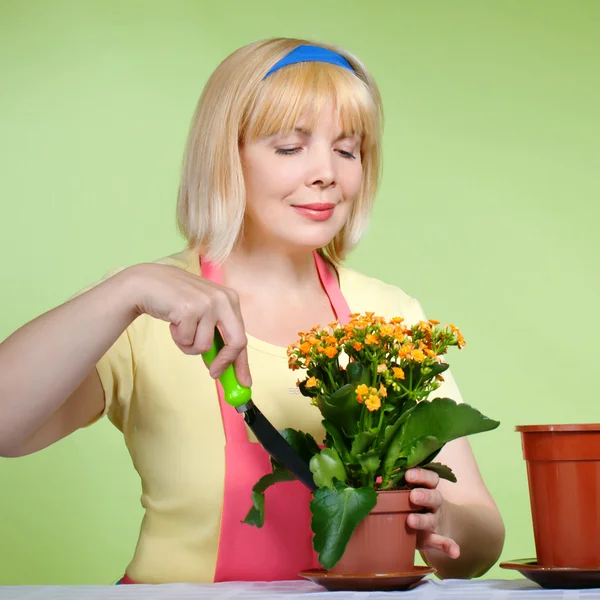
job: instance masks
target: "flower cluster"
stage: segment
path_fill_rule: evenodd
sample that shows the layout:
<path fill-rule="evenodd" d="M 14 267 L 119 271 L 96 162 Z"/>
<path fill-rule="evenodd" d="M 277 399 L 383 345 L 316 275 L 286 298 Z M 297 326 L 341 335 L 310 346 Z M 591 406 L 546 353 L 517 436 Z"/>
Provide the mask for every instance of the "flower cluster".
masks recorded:
<path fill-rule="evenodd" d="M 342 327 L 338 322 L 330 323 L 327 328 L 313 327 L 310 332 L 300 332 L 300 338 L 287 349 L 289 369 L 307 369 L 307 379 L 297 382 L 313 397 L 323 394 L 332 393 L 347 382 L 344 372 L 344 363 L 357 362 L 365 366 L 369 375 L 363 383 L 356 388 L 356 400 L 371 412 L 379 410 L 390 392 L 419 401 L 438 387 L 443 379 L 440 369 L 435 369 L 434 365 L 444 364 L 443 356 L 450 346 L 464 347 L 465 341 L 459 329 L 452 324 L 440 327 L 440 322 L 435 320 L 421 321 L 411 326 L 405 326 L 403 317 L 397 317 L 387 320 L 371 312 L 350 314 L 351 321 Z M 415 377 L 417 365 L 419 380 Z"/>

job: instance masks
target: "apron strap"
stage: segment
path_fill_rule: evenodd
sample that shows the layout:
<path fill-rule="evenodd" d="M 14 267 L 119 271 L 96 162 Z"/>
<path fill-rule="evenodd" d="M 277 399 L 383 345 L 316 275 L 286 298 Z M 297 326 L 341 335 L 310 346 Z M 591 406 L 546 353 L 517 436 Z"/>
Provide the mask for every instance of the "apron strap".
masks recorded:
<path fill-rule="evenodd" d="M 335 277 L 327 267 L 326 262 L 319 252 L 315 251 L 313 253 L 321 282 L 328 296 L 336 317 L 341 325 L 347 325 L 350 321 L 350 317 L 351 311 L 343 295 Z"/>

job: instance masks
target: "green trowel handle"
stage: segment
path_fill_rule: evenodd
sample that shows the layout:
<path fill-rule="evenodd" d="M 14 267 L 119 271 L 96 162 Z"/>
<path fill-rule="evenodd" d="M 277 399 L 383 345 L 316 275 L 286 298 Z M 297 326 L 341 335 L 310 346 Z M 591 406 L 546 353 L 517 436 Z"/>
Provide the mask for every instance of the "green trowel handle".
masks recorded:
<path fill-rule="evenodd" d="M 224 390 L 224 398 L 227 403 L 236 408 L 245 404 L 251 400 L 251 388 L 245 387 L 239 384 L 235 373 L 233 364 L 230 364 L 219 378 Z M 224 346 L 224 342 L 219 330 L 215 326 L 215 332 L 211 349 L 202 355 L 209 367 L 219 352 Z"/>

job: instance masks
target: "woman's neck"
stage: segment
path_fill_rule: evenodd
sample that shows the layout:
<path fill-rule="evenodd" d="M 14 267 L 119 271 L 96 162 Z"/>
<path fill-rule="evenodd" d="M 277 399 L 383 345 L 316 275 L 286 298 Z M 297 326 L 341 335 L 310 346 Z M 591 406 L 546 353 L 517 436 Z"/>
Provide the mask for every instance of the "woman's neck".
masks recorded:
<path fill-rule="evenodd" d="M 280 247 L 274 247 L 264 244 L 245 244 L 237 247 L 232 251 L 222 266 L 224 284 L 234 289 L 250 291 L 254 289 L 267 290 L 275 295 L 279 292 L 294 290 L 300 291 L 312 289 L 320 284 L 313 254 L 310 250 L 286 251 Z"/>

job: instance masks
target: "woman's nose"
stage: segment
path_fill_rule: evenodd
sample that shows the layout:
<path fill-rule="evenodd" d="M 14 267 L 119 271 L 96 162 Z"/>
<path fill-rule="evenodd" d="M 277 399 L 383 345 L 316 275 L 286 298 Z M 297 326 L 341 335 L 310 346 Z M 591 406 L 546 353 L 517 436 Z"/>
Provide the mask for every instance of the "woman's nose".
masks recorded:
<path fill-rule="evenodd" d="M 336 184 L 336 179 L 333 158 L 333 152 L 329 148 L 326 150 L 321 149 L 319 150 L 315 148 L 310 159 L 310 166 L 308 171 L 307 184 L 310 187 L 326 188 Z"/>

